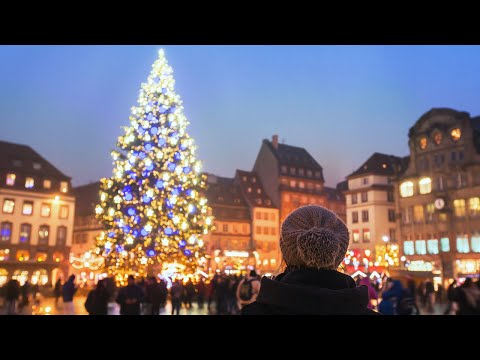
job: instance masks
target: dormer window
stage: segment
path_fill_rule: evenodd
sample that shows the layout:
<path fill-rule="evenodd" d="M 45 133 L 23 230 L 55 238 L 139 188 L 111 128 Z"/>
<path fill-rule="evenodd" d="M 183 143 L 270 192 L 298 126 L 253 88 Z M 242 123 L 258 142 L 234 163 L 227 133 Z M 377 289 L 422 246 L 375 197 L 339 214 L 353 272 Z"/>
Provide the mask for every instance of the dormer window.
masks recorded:
<path fill-rule="evenodd" d="M 36 170 L 40 170 L 42 167 L 41 163 L 35 162 L 33 164 L 33 169 Z"/>
<path fill-rule="evenodd" d="M 316 171 L 315 173 L 315 177 L 318 178 L 322 177 L 321 176 L 321 175 L 320 171 Z"/>
<path fill-rule="evenodd" d="M 438 131 L 434 133 L 433 138 L 436 145 L 440 145 L 442 141 L 443 137 L 441 132 Z"/>
<path fill-rule="evenodd" d="M 43 188 L 46 189 L 50 189 L 51 187 L 51 180 L 47 179 L 46 178 L 43 182 Z"/>
<path fill-rule="evenodd" d="M 262 202 L 260 198 L 257 198 L 256 201 L 257 204 L 260 205 L 261 205 Z"/>
<path fill-rule="evenodd" d="M 261 194 L 261 190 L 259 187 L 257 190 L 257 194 Z"/>
<path fill-rule="evenodd" d="M 302 168 L 301 167 L 298 171 L 299 175 L 304 176 L 304 169 Z"/>
<path fill-rule="evenodd" d="M 455 128 L 451 130 L 450 135 L 452 139 L 452 140 L 457 141 L 461 138 L 462 134 L 461 129 L 459 128 Z"/>
<path fill-rule="evenodd" d="M 243 182 L 247 182 L 247 177 L 245 176 L 243 176 L 242 179 Z"/>
<path fill-rule="evenodd" d="M 33 188 L 34 186 L 34 179 L 31 177 L 27 177 L 25 181 L 25 188 Z"/>
<path fill-rule="evenodd" d="M 67 193 L 68 191 L 68 182 L 64 181 L 62 181 L 60 187 L 60 191 L 63 193 Z"/>
<path fill-rule="evenodd" d="M 287 173 L 287 166 L 281 166 L 281 172 L 283 173 Z"/>
<path fill-rule="evenodd" d="M 21 160 L 13 160 L 13 166 L 18 167 L 22 167 L 23 163 Z"/>
<path fill-rule="evenodd" d="M 16 174 L 10 173 L 8 173 L 6 179 L 6 185 L 9 186 L 14 186 L 16 177 Z"/>
<path fill-rule="evenodd" d="M 312 177 L 312 171 L 311 170 L 307 170 L 307 175 L 308 177 Z"/>
<path fill-rule="evenodd" d="M 422 150 L 425 150 L 427 146 L 428 142 L 427 137 L 423 136 L 424 137 L 421 137 L 419 141 L 419 145 Z"/>

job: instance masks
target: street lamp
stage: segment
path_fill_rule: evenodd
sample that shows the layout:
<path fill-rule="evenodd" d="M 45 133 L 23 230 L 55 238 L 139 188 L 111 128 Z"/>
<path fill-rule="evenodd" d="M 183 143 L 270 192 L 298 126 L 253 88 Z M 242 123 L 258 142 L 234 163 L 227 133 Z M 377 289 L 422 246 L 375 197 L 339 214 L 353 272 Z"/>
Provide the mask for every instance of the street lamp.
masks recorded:
<path fill-rule="evenodd" d="M 389 237 L 385 235 L 383 237 L 382 235 L 382 239 L 384 242 L 388 242 L 389 241 Z"/>

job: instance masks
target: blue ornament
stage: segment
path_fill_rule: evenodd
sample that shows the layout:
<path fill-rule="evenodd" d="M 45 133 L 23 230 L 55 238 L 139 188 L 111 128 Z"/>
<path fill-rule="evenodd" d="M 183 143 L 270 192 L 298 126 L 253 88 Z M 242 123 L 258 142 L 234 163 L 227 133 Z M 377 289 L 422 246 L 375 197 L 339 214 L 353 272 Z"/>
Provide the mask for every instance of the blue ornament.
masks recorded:
<path fill-rule="evenodd" d="M 147 169 L 145 170 L 152 171 L 154 169 L 154 165 L 152 164 L 151 164 L 145 168 Z"/>
<path fill-rule="evenodd" d="M 167 108 L 162 105 L 159 109 L 160 114 L 165 114 L 167 110 Z"/>
<path fill-rule="evenodd" d="M 158 129 L 157 127 L 153 127 L 150 129 L 150 133 L 153 135 L 157 134 L 158 133 Z"/>
<path fill-rule="evenodd" d="M 155 255 L 155 251 L 152 249 L 151 249 L 147 251 L 147 255 L 150 257 L 153 257 Z"/>
<path fill-rule="evenodd" d="M 111 249 L 109 248 L 107 249 L 105 249 L 105 253 L 108 255 L 111 251 Z"/>
<path fill-rule="evenodd" d="M 109 232 L 108 235 L 109 238 L 111 238 L 115 237 L 115 233 L 113 232 Z"/>
<path fill-rule="evenodd" d="M 134 219 L 134 223 L 139 223 L 140 221 L 140 217 L 139 216 L 135 216 Z"/>
<path fill-rule="evenodd" d="M 147 120 L 151 121 L 153 118 L 153 116 L 150 112 L 147 116 Z"/>
<path fill-rule="evenodd" d="M 173 231 L 170 227 L 167 227 L 164 231 L 165 234 L 169 236 L 170 235 L 172 235 Z"/>
<path fill-rule="evenodd" d="M 160 189 L 162 189 L 164 186 L 164 182 L 162 180 L 158 180 L 156 183 L 156 187 Z"/>
<path fill-rule="evenodd" d="M 142 199 L 144 201 L 142 202 L 148 203 L 152 200 L 151 199 L 148 195 L 144 195 Z"/>
<path fill-rule="evenodd" d="M 131 228 L 128 226 L 124 226 L 123 229 L 125 233 L 126 233 L 130 232 Z"/>
<path fill-rule="evenodd" d="M 141 127 L 138 127 L 137 132 L 141 135 L 143 135 L 145 133 L 145 129 Z"/>
<path fill-rule="evenodd" d="M 170 137 L 175 137 L 179 134 L 176 132 L 174 132 L 170 134 Z"/>
<path fill-rule="evenodd" d="M 140 152 L 139 155 L 140 159 L 143 159 L 141 160 L 145 159 L 146 155 L 144 152 Z"/>
<path fill-rule="evenodd" d="M 132 189 L 131 186 L 126 186 L 123 188 L 123 192 L 126 193 L 131 192 Z"/>
<path fill-rule="evenodd" d="M 124 247 L 120 245 L 117 245 L 116 247 L 116 251 L 119 253 L 123 252 L 124 251 Z"/>
<path fill-rule="evenodd" d="M 186 241 L 185 240 L 181 240 L 179 243 L 180 248 L 181 247 L 185 247 L 186 245 Z"/>
<path fill-rule="evenodd" d="M 187 166 L 188 167 L 184 167 L 183 170 L 184 173 L 187 174 L 191 172 L 191 168 Z"/>
<path fill-rule="evenodd" d="M 156 77 L 153 79 L 154 83 L 158 84 L 160 82 L 160 78 L 158 77 Z"/>
<path fill-rule="evenodd" d="M 179 187 L 175 187 L 172 191 L 172 195 L 176 196 L 180 194 L 181 190 L 181 189 L 180 185 Z"/>
<path fill-rule="evenodd" d="M 124 198 L 126 201 L 129 201 L 133 199 L 133 195 L 130 193 L 125 193 Z"/>
<path fill-rule="evenodd" d="M 176 107 L 174 106 L 173 105 L 170 109 L 170 113 L 172 113 L 172 114 L 176 111 Z"/>
<path fill-rule="evenodd" d="M 167 213 L 167 215 L 170 219 L 174 217 L 174 215 L 172 211 L 171 211 Z"/>
<path fill-rule="evenodd" d="M 186 145 L 182 143 L 183 144 L 180 144 L 179 148 L 181 148 L 179 149 L 183 151 L 186 150 L 187 146 Z"/>
<path fill-rule="evenodd" d="M 186 192 L 187 196 L 191 196 L 192 194 L 192 189 L 187 189 Z"/>
<path fill-rule="evenodd" d="M 167 208 L 172 208 L 173 206 L 173 205 L 168 198 L 167 200 L 166 198 L 166 202 L 165 200 Z"/>
<path fill-rule="evenodd" d="M 136 237 L 139 235 L 138 230 L 134 230 L 132 233 L 133 236 Z"/>
<path fill-rule="evenodd" d="M 191 214 L 195 213 L 197 209 L 196 208 L 195 206 L 192 206 L 192 210 L 190 212 Z"/>
<path fill-rule="evenodd" d="M 177 151 L 174 155 L 174 159 L 178 161 L 181 160 L 181 154 L 178 152 Z"/>
<path fill-rule="evenodd" d="M 136 179 L 137 176 L 135 172 L 133 171 L 132 171 L 129 173 L 131 178 L 134 179 Z"/>
<path fill-rule="evenodd" d="M 163 146 L 167 143 L 166 140 L 167 139 L 161 138 L 158 139 L 158 144 L 161 146 Z"/>
<path fill-rule="evenodd" d="M 148 152 L 152 149 L 152 145 L 149 143 L 148 142 L 145 146 L 145 150 Z"/>
<path fill-rule="evenodd" d="M 144 229 L 141 230 L 141 235 L 144 236 L 148 235 L 148 232 Z"/>
<path fill-rule="evenodd" d="M 187 249 L 184 251 L 184 253 L 186 256 L 190 256 L 191 255 L 191 251 Z"/>
<path fill-rule="evenodd" d="M 128 215 L 133 216 L 134 216 L 136 212 L 134 208 L 129 208 L 127 211 Z"/>
<path fill-rule="evenodd" d="M 149 101 L 148 104 L 148 106 L 152 107 L 154 104 L 152 101 Z"/>
<path fill-rule="evenodd" d="M 168 168 L 171 172 L 175 171 L 176 165 L 173 163 L 169 163 L 167 167 L 168 167 Z"/>
<path fill-rule="evenodd" d="M 162 88 L 162 93 L 165 94 L 169 91 L 168 90 L 167 88 Z"/>

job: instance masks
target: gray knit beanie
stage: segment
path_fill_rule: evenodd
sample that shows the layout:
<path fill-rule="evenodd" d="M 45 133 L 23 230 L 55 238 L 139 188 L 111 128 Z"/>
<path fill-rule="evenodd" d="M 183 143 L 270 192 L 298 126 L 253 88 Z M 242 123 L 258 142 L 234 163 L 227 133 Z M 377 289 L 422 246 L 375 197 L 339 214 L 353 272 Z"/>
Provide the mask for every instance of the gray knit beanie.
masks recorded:
<path fill-rule="evenodd" d="M 287 266 L 295 266 L 322 269 L 336 270 L 344 258 L 349 244 L 349 234 L 346 224 L 333 212 L 320 206 L 308 205 L 297 209 L 288 215 L 282 224 L 280 244 L 280 248 L 284 259 Z"/>

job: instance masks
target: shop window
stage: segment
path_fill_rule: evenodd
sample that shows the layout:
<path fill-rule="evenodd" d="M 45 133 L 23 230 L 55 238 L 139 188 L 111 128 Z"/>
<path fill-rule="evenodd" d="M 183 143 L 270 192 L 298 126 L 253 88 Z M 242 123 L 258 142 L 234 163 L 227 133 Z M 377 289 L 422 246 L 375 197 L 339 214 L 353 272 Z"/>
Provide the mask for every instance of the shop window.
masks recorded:
<path fill-rule="evenodd" d="M 426 253 L 426 241 L 424 240 L 416 240 L 415 243 L 415 250 L 416 254 L 423 255 L 427 254 Z"/>
<path fill-rule="evenodd" d="M 21 262 L 29 261 L 30 255 L 29 251 L 25 250 L 18 250 L 16 256 L 17 260 Z"/>
<path fill-rule="evenodd" d="M 457 246 L 457 251 L 460 253 L 469 253 L 470 251 L 468 239 L 468 237 L 464 235 L 458 235 L 456 240 Z"/>
<path fill-rule="evenodd" d="M 8 279 L 8 271 L 6 269 L 2 268 L 0 268 L 0 287 L 2 287 L 7 283 Z"/>
<path fill-rule="evenodd" d="M 29 272 L 25 270 L 15 270 L 11 278 L 17 280 L 20 284 L 22 287 L 28 279 L 29 281 Z"/>
<path fill-rule="evenodd" d="M 477 234 L 472 235 L 471 240 L 471 246 L 472 252 L 479 253 L 480 251 L 480 234 L 477 233 Z"/>
<path fill-rule="evenodd" d="M 454 213 L 456 217 L 464 217 L 466 213 L 465 204 L 465 200 L 463 199 L 457 199 L 453 201 L 454 209 Z"/>
<path fill-rule="evenodd" d="M 440 239 L 441 245 L 441 251 L 444 252 L 449 252 L 450 250 L 450 245 L 449 238 L 447 237 L 443 237 Z"/>
<path fill-rule="evenodd" d="M 407 255 L 414 255 L 414 242 L 412 241 L 404 241 L 404 254 Z"/>
<path fill-rule="evenodd" d="M 438 240 L 436 239 L 429 239 L 427 242 L 427 250 L 429 254 L 437 254 L 439 253 Z"/>
<path fill-rule="evenodd" d="M 419 180 L 419 193 L 422 194 L 426 194 L 431 193 L 432 189 L 431 183 L 432 183 L 430 178 L 428 177 L 426 177 Z"/>
<path fill-rule="evenodd" d="M 413 196 L 414 192 L 414 185 L 412 181 L 405 181 L 407 182 L 403 182 L 400 186 L 400 193 L 401 197 L 408 197 Z"/>
<path fill-rule="evenodd" d="M 476 216 L 480 214 L 480 198 L 478 197 L 473 197 L 469 199 L 469 207 L 470 215 L 472 216 Z"/>

